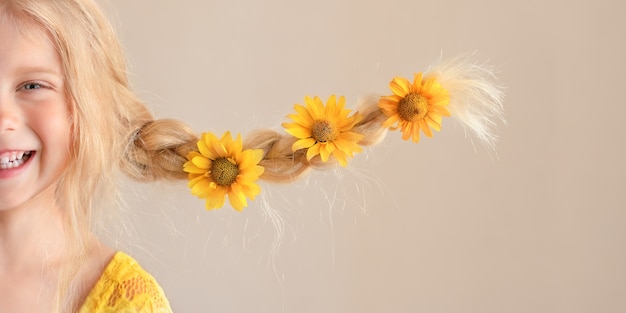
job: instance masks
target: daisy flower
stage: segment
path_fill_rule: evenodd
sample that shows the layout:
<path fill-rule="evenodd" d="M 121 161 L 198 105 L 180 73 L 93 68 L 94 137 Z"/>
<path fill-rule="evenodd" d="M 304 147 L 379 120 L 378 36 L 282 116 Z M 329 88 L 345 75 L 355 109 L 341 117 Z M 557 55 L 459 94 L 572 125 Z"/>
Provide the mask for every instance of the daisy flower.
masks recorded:
<path fill-rule="evenodd" d="M 359 115 L 349 115 L 351 111 L 345 108 L 345 99 L 342 95 L 337 102 L 336 95 L 331 95 L 325 106 L 319 97 L 312 98 L 305 97 L 305 106 L 297 104 L 294 107 L 296 114 L 287 115 L 294 123 L 283 123 L 284 130 L 298 139 L 292 146 L 293 151 L 307 148 L 306 157 L 309 161 L 318 154 L 323 162 L 327 162 L 331 155 L 343 166 L 347 166 L 347 159 L 363 149 L 357 144 L 364 136 L 350 130 L 363 118 Z"/>
<path fill-rule="evenodd" d="M 192 151 L 187 156 L 188 161 L 184 165 L 184 171 L 189 173 L 189 186 L 193 195 L 206 200 L 206 210 L 219 208 L 223 206 L 227 194 L 232 208 L 240 211 L 247 206 L 247 198 L 254 199 L 260 192 L 260 188 L 256 182 L 265 169 L 257 164 L 263 159 L 263 149 L 254 149 L 242 150 L 242 137 L 238 134 L 236 140 L 232 139 L 230 132 L 226 132 L 219 140 L 213 133 L 203 133 L 197 145 L 199 151 Z"/>
<path fill-rule="evenodd" d="M 420 138 L 420 128 L 426 136 L 432 137 L 432 133 L 431 128 L 437 131 L 441 130 L 441 124 L 442 116 L 451 116 L 446 107 L 450 101 L 449 93 L 433 78 L 423 79 L 422 73 L 415 74 L 413 84 L 403 77 L 397 77 L 392 80 L 390 85 L 393 95 L 381 97 L 379 102 L 379 106 L 388 119 L 383 123 L 383 127 L 395 129 L 400 128 L 402 132 L 402 137 L 405 141 L 412 137 L 412 141 L 417 143 Z"/>

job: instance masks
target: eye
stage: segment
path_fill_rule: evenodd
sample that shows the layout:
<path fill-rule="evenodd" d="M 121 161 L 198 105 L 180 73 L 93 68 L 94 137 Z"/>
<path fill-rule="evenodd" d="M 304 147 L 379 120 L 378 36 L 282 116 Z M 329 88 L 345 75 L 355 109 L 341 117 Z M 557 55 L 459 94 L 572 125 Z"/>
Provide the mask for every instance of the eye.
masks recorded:
<path fill-rule="evenodd" d="M 16 91 L 16 95 L 19 95 L 25 99 L 31 99 L 29 100 L 39 99 L 39 97 L 47 97 L 48 93 L 56 90 L 48 83 L 43 81 L 37 80 L 32 80 L 30 81 L 26 81 L 18 85 Z"/>
<path fill-rule="evenodd" d="M 42 82 L 36 81 L 29 81 L 31 82 L 26 82 L 22 84 L 19 86 L 18 91 L 27 92 L 34 92 L 38 90 L 48 89 L 52 89 L 50 85 Z"/>
<path fill-rule="evenodd" d="M 43 88 L 44 86 L 38 83 L 25 83 L 22 88 L 26 90 L 33 90 Z"/>

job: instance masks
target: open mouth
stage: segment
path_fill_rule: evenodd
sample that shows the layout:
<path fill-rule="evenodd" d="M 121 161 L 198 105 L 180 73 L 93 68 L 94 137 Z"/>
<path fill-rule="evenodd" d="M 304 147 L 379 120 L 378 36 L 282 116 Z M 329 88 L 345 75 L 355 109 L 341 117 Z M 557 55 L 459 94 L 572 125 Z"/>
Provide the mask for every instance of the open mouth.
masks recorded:
<path fill-rule="evenodd" d="M 10 154 L 6 154 L 0 157 L 0 169 L 9 169 L 16 168 L 20 166 L 30 159 L 34 152 L 35 151 L 22 151 L 18 152 L 14 152 Z"/>

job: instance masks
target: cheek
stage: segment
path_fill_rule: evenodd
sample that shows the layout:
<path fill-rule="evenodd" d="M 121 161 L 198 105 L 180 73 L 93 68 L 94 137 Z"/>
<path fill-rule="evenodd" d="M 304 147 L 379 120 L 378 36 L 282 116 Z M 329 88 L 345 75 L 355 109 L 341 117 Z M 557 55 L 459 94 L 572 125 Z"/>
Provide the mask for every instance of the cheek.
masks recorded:
<path fill-rule="evenodd" d="M 53 101 L 45 104 L 30 112 L 30 125 L 32 129 L 37 135 L 40 141 L 42 151 L 46 154 L 48 158 L 55 160 L 55 162 L 61 162 L 65 163 L 68 157 L 70 149 L 72 124 L 70 121 L 69 112 L 66 105 Z"/>
<path fill-rule="evenodd" d="M 55 122 L 50 124 L 44 131 L 47 131 L 46 137 L 44 143 L 44 153 L 43 157 L 47 158 L 45 161 L 51 171 L 57 173 L 53 175 L 59 175 L 64 172 L 65 172 L 69 164 L 71 144 L 72 143 L 70 130 L 71 125 L 67 119 L 60 119 Z"/>

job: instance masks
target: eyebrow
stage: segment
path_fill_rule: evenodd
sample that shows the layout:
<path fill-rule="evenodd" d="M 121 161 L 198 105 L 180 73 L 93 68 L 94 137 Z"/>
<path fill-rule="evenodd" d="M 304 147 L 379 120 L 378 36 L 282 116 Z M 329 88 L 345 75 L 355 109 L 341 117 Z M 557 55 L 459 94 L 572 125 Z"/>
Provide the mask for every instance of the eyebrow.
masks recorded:
<path fill-rule="evenodd" d="M 19 73 L 42 73 L 55 75 L 62 76 L 61 72 L 48 67 L 40 66 L 21 66 L 16 68 L 16 72 Z"/>

